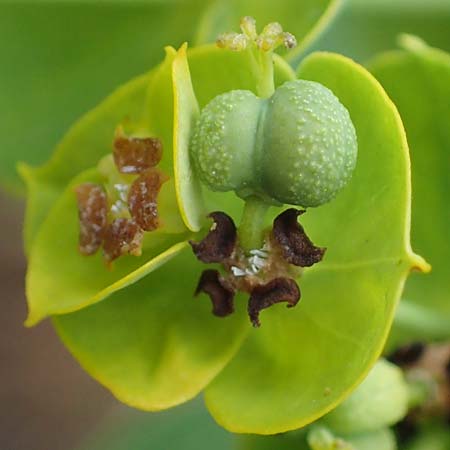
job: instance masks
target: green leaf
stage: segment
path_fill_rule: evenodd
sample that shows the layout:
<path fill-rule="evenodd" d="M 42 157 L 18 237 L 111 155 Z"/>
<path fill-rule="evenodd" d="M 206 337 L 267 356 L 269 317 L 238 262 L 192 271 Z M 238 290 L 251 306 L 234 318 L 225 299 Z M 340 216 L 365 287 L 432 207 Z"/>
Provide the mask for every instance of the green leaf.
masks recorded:
<path fill-rule="evenodd" d="M 95 256 L 87 257 L 79 253 L 77 247 L 79 228 L 76 197 L 73 188 L 83 182 L 103 183 L 103 180 L 94 169 L 75 178 L 58 200 L 38 233 L 30 255 L 26 287 L 29 310 L 26 326 L 33 326 L 48 315 L 65 313 L 77 310 L 102 300 L 116 291 L 130 285 L 157 268 L 173 257 L 186 246 L 186 234 L 168 234 L 162 229 L 146 234 L 142 257 L 125 256 L 116 261 L 112 269 L 108 269 L 103 261 L 100 252 Z"/>
<path fill-rule="evenodd" d="M 238 31 L 239 21 L 242 16 L 251 16 L 255 18 L 260 28 L 271 22 L 278 22 L 282 25 L 284 30 L 291 32 L 296 36 L 299 45 L 285 55 L 288 60 L 295 60 L 309 46 L 334 18 L 344 2 L 343 0 L 304 0 L 300 3 L 296 0 L 283 0 L 275 2 L 270 0 L 215 0 L 206 11 L 199 25 L 196 37 L 196 43 L 214 42 L 220 33 L 232 31 Z"/>
<path fill-rule="evenodd" d="M 204 297 L 194 299 L 192 294 L 203 265 L 197 261 L 191 251 L 187 249 L 161 267 L 127 289 L 114 293 L 109 299 L 75 313 L 54 317 L 54 324 L 63 341 L 87 372 L 113 392 L 120 400 L 129 405 L 146 410 L 158 410 L 167 408 L 189 400 L 205 387 L 229 361 L 239 347 L 249 327 L 245 311 L 241 307 L 236 313 L 225 320 L 212 316 L 210 301 Z"/>
<path fill-rule="evenodd" d="M 406 51 L 395 51 L 382 55 L 372 62 L 371 69 L 374 74 L 381 82 L 398 107 L 406 128 L 410 145 L 413 177 L 412 232 L 412 243 L 429 261 L 434 269 L 429 276 L 423 278 L 414 273 L 407 283 L 404 298 L 413 305 L 406 305 L 400 311 L 398 332 L 403 334 L 402 339 L 428 337 L 441 338 L 450 337 L 450 326 L 445 334 L 443 321 L 449 323 L 450 307 L 450 280 L 448 275 L 450 270 L 450 248 L 448 244 L 450 225 L 450 210 L 447 205 L 450 193 L 449 162 L 450 142 L 450 54 L 426 46 L 423 42 L 410 38 L 402 40 L 407 47 Z M 419 322 L 427 321 L 425 328 L 416 326 Z M 420 307 L 427 308 L 423 313 Z"/>
<path fill-rule="evenodd" d="M 328 248 L 324 261 L 310 269 L 306 269 L 300 283 L 303 300 L 296 308 L 288 309 L 278 305 L 263 313 L 261 329 L 252 330 L 242 349 L 206 391 L 207 406 L 220 424 L 231 431 L 267 434 L 277 433 L 301 427 L 315 420 L 333 408 L 347 396 L 367 374 L 382 350 L 405 279 L 412 267 L 426 268 L 424 261 L 413 253 L 409 245 L 410 177 L 407 142 L 399 115 L 380 85 L 369 73 L 352 61 L 335 54 L 317 53 L 307 58 L 300 67 L 299 73 L 302 78 L 319 82 L 332 90 L 349 111 L 357 132 L 359 150 L 357 166 L 352 180 L 335 200 L 306 214 L 303 223 L 314 243 Z"/>
<path fill-rule="evenodd" d="M 185 0 L 176 2 L 149 1 L 83 2 L 13 1 L 0 4 L 0 52 L 2 56 L 0 105 L 2 144 L 0 154 L 0 183 L 16 191 L 23 189 L 15 171 L 16 161 L 23 161 L 31 165 L 41 164 L 48 159 L 54 147 L 68 127 L 81 115 L 90 109 L 117 86 L 146 71 L 163 58 L 163 46 L 170 44 L 177 46 L 190 37 L 195 29 L 199 14 L 208 3 L 203 0 Z"/>

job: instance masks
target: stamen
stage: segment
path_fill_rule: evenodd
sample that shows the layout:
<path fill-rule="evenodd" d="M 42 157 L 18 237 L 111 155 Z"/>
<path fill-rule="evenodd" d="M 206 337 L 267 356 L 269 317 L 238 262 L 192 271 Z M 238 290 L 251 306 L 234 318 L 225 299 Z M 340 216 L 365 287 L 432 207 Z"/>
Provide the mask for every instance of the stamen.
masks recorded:
<path fill-rule="evenodd" d="M 206 263 L 222 262 L 231 256 L 236 244 L 237 236 L 236 227 L 231 217 L 224 213 L 217 211 L 209 214 L 208 216 L 214 220 L 214 223 L 206 237 L 201 241 L 197 243 L 192 241 L 190 243 L 194 253 L 199 260 Z"/>
<path fill-rule="evenodd" d="M 307 236 L 303 228 L 297 221 L 297 217 L 307 211 L 290 208 L 285 211 L 275 218 L 273 225 L 273 231 L 272 235 L 275 241 L 280 247 L 284 258 L 291 264 L 302 267 L 308 267 L 322 260 L 326 248 L 320 248 L 315 246 Z"/>
<path fill-rule="evenodd" d="M 91 183 L 85 183 L 76 187 L 75 191 L 77 197 L 80 227 L 79 240 L 79 250 L 84 255 L 92 255 L 101 247 L 107 224 L 107 199 L 105 191 L 98 185 Z"/>
<path fill-rule="evenodd" d="M 216 45 L 220 48 L 224 48 L 228 49 L 232 51 L 241 51 L 246 49 L 248 44 L 248 38 L 243 34 L 232 32 L 224 33 L 219 36 L 216 41 Z"/>
<path fill-rule="evenodd" d="M 115 135 L 113 154 L 115 163 L 119 171 L 124 174 L 140 174 L 152 167 L 156 166 L 161 160 L 163 148 L 161 140 L 153 137 L 141 138 L 131 137 L 126 137 L 120 128 Z"/>
<path fill-rule="evenodd" d="M 134 220 L 125 218 L 118 218 L 108 225 L 105 235 L 104 244 L 104 254 L 106 262 L 111 262 L 122 255 L 129 254 L 137 256 L 141 255 L 143 232 L 139 226 Z"/>
<path fill-rule="evenodd" d="M 257 286 L 252 290 L 248 305 L 248 313 L 251 321 L 254 327 L 259 327 L 260 325 L 259 315 L 260 311 L 280 302 L 286 302 L 288 303 L 287 307 L 294 307 L 300 299 L 301 294 L 298 285 L 293 279 L 287 278 L 276 278 L 265 284 Z"/>
<path fill-rule="evenodd" d="M 163 183 L 168 180 L 167 176 L 157 169 L 150 169 L 138 177 L 132 184 L 129 191 L 128 199 L 129 211 L 136 223 L 145 231 L 152 231 L 158 228 L 159 224 L 157 201 L 158 194 Z"/>
<path fill-rule="evenodd" d="M 195 293 L 196 296 L 201 292 L 207 293 L 210 297 L 213 307 L 213 314 L 220 317 L 224 317 L 234 312 L 234 305 L 233 301 L 234 297 L 234 290 L 225 279 L 221 276 L 217 270 L 208 269 L 208 270 L 203 271 L 199 280 Z"/>

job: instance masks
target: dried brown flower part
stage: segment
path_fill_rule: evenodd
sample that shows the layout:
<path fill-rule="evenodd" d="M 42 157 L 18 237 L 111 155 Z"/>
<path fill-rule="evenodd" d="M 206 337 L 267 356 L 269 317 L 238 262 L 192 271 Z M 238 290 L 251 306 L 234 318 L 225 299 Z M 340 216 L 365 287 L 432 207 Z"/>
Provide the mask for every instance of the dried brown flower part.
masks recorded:
<path fill-rule="evenodd" d="M 142 138 L 132 137 L 128 137 L 123 134 L 122 130 L 119 129 L 114 140 L 113 151 L 114 160 L 119 172 L 126 174 L 139 174 L 157 165 L 160 161 L 162 157 L 163 145 L 160 139 L 153 137 Z"/>
<path fill-rule="evenodd" d="M 420 359 L 423 354 L 425 350 L 425 345 L 421 342 L 417 341 L 400 347 L 390 354 L 387 359 L 391 362 L 399 366 L 404 367 L 416 363 Z"/>
<path fill-rule="evenodd" d="M 234 290 L 226 280 L 221 276 L 217 270 L 209 269 L 204 271 L 203 271 L 199 280 L 195 293 L 196 296 L 201 292 L 207 293 L 210 297 L 213 307 L 213 314 L 220 317 L 224 317 L 234 312 L 234 305 L 233 301 L 234 297 Z"/>
<path fill-rule="evenodd" d="M 450 359 L 450 343 L 446 342 L 429 344 L 428 345 L 418 342 L 415 342 L 401 347 L 390 355 L 389 360 L 400 366 L 403 370 L 408 380 L 413 383 L 421 385 L 427 390 L 427 397 L 425 401 L 411 410 L 408 416 L 409 420 L 415 423 L 432 418 L 438 418 L 445 419 L 450 416 L 450 380 L 448 374 Z"/>
<path fill-rule="evenodd" d="M 139 176 L 132 184 L 129 190 L 128 199 L 128 206 L 131 215 L 137 224 L 145 231 L 152 231 L 158 228 L 159 222 L 157 199 L 160 189 L 163 183 L 168 180 L 167 176 L 157 169 L 150 169 Z"/>
<path fill-rule="evenodd" d="M 77 198 L 80 228 L 79 239 L 79 250 L 84 255 L 92 255 L 99 249 L 103 241 L 104 236 L 107 224 L 107 214 L 108 206 L 106 193 L 100 185 L 89 183 L 84 183 L 75 188 Z"/>
<path fill-rule="evenodd" d="M 254 327 L 260 327 L 259 312 L 277 303 L 284 302 L 288 303 L 287 307 L 294 307 L 299 302 L 301 295 L 300 290 L 295 280 L 288 278 L 276 278 L 265 284 L 257 286 L 252 290 L 248 305 L 248 313 L 251 321 Z"/>
<path fill-rule="evenodd" d="M 325 248 L 316 247 L 307 236 L 303 228 L 297 221 L 298 216 L 306 212 L 305 210 L 299 210 L 291 208 L 283 212 L 275 218 L 273 225 L 273 230 L 272 235 L 274 240 L 279 246 L 284 258 L 291 264 L 302 267 L 308 267 L 322 260 L 324 254 L 326 250 Z"/>
<path fill-rule="evenodd" d="M 209 214 L 208 216 L 214 220 L 214 223 L 206 237 L 201 241 L 197 243 L 192 241 L 190 243 L 194 253 L 199 260 L 205 263 L 209 263 L 222 262 L 231 256 L 235 248 L 237 237 L 236 227 L 231 217 L 222 212 L 217 211 Z"/>
<path fill-rule="evenodd" d="M 122 255 L 129 254 L 139 256 L 141 252 L 143 232 L 139 226 L 134 220 L 125 218 L 118 218 L 108 225 L 106 229 L 104 241 L 104 254 L 106 262 L 111 262 Z"/>

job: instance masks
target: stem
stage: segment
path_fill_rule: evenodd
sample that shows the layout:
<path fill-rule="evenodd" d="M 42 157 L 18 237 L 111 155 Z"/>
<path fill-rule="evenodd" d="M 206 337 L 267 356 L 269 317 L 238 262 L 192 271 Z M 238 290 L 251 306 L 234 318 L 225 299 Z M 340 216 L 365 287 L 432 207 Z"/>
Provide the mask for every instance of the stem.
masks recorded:
<path fill-rule="evenodd" d="M 257 87 L 257 93 L 259 97 L 264 98 L 268 98 L 275 92 L 274 79 L 273 56 L 273 51 L 262 52 L 264 51 L 258 51 L 259 69 Z"/>
<path fill-rule="evenodd" d="M 246 251 L 249 251 L 253 249 L 258 249 L 262 247 L 264 239 L 264 219 L 269 205 L 257 197 L 255 196 L 250 196 L 245 202 L 243 213 L 240 225 L 238 229 L 238 233 L 241 247 Z"/>

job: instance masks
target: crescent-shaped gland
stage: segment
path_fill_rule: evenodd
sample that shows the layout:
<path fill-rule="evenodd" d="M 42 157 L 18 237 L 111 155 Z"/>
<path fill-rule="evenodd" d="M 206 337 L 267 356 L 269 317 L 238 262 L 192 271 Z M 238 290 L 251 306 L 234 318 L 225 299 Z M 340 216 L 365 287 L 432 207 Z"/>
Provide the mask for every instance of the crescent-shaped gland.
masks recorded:
<path fill-rule="evenodd" d="M 299 302 L 301 295 L 300 289 L 294 279 L 281 277 L 280 278 L 276 278 L 265 284 L 257 286 L 252 290 L 248 305 L 248 313 L 251 321 L 254 327 L 260 327 L 259 312 L 277 303 L 284 302 L 288 303 L 287 307 L 294 307 Z"/>
<path fill-rule="evenodd" d="M 208 294 L 211 300 L 213 307 L 212 312 L 215 316 L 224 317 L 229 315 L 234 312 L 234 288 L 221 276 L 217 270 L 209 269 L 204 271 L 203 271 L 199 280 L 195 293 L 196 296 L 201 292 Z"/>
<path fill-rule="evenodd" d="M 80 228 L 79 237 L 79 250 L 84 255 L 90 255 L 95 254 L 102 244 L 107 224 L 107 215 L 108 205 L 106 193 L 101 186 L 91 183 L 84 183 L 75 188 L 77 198 Z"/>
<path fill-rule="evenodd" d="M 197 243 L 190 240 L 190 244 L 196 257 L 201 261 L 205 263 L 213 263 L 222 262 L 231 256 L 236 246 L 237 234 L 236 227 L 231 217 L 224 213 L 219 211 L 209 213 L 208 217 L 212 218 L 214 222 L 210 230 L 204 239 Z"/>
<path fill-rule="evenodd" d="M 160 161 L 162 157 L 163 147 L 161 140 L 154 137 L 141 138 L 133 137 L 134 138 L 126 137 L 120 130 L 114 140 L 113 149 L 113 155 L 116 166 L 120 173 L 127 174 L 139 174 L 157 165 Z"/>
<path fill-rule="evenodd" d="M 158 228 L 160 224 L 158 212 L 157 198 L 162 184 L 169 179 L 164 173 L 157 169 L 149 169 L 138 177 L 131 185 L 128 196 L 128 205 L 130 213 L 135 222 L 139 225 L 142 230 L 147 231 L 152 231 Z"/>
<path fill-rule="evenodd" d="M 143 232 L 139 225 L 134 220 L 126 218 L 118 218 L 108 225 L 106 229 L 103 248 L 106 262 L 109 263 L 121 256 L 127 254 L 138 256 L 141 255 Z"/>
<path fill-rule="evenodd" d="M 316 247 L 307 236 L 303 228 L 297 221 L 298 216 L 306 212 L 305 210 L 299 210 L 291 208 L 283 212 L 275 218 L 273 225 L 272 238 L 279 247 L 285 260 L 294 265 L 302 267 L 308 267 L 322 260 L 326 248 Z"/>

